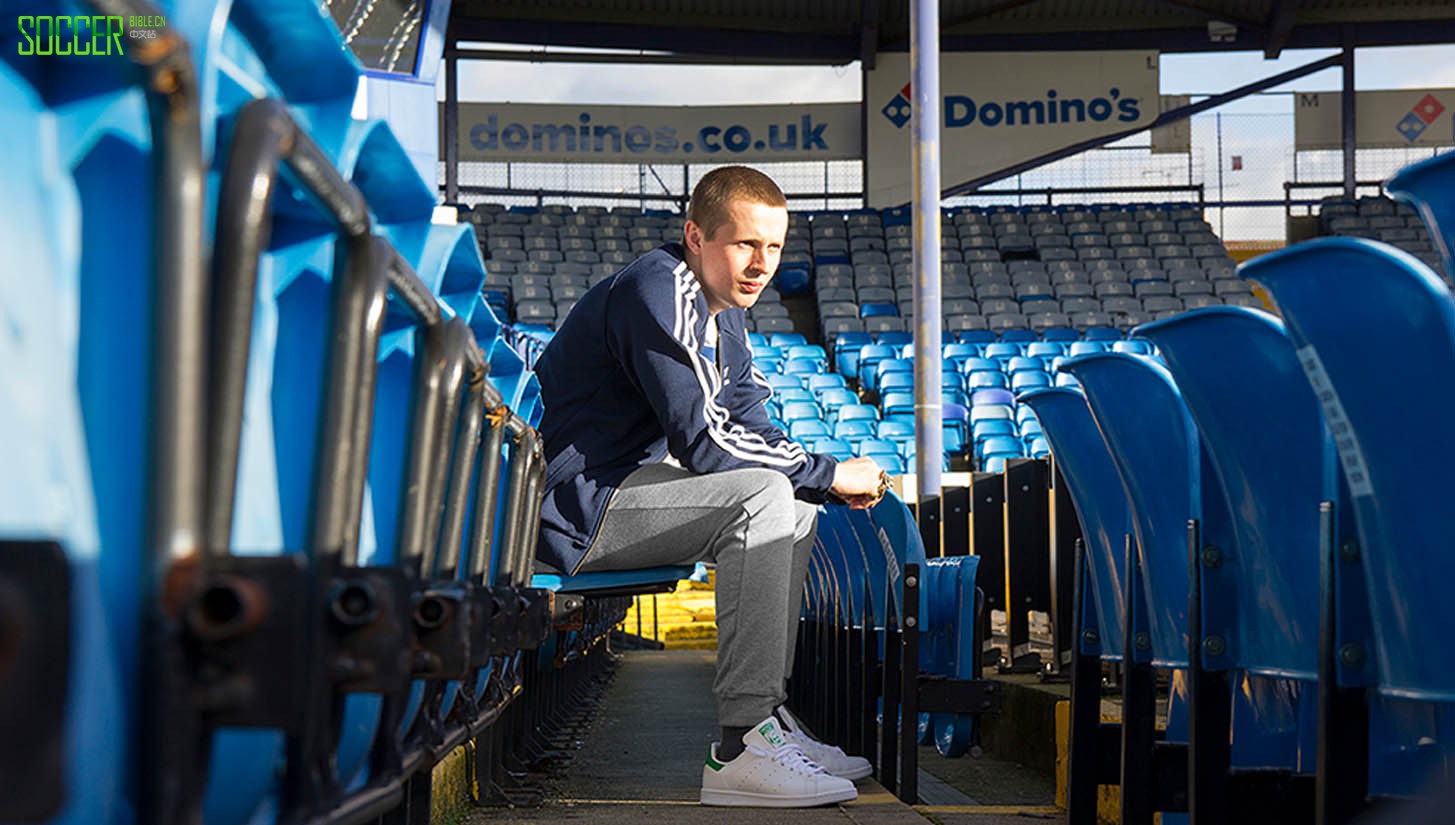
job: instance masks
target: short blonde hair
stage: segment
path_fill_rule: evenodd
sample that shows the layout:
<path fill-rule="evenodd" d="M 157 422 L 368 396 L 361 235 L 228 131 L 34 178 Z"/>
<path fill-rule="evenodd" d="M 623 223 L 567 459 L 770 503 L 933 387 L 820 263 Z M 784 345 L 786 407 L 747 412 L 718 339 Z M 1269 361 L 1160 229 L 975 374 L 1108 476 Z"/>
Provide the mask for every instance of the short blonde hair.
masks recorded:
<path fill-rule="evenodd" d="M 727 222 L 730 205 L 736 202 L 746 202 L 786 208 L 786 199 L 780 187 L 766 174 L 746 166 L 736 165 L 716 168 L 699 180 L 693 190 L 686 218 L 699 226 L 707 238 L 711 238 L 719 227 Z"/>

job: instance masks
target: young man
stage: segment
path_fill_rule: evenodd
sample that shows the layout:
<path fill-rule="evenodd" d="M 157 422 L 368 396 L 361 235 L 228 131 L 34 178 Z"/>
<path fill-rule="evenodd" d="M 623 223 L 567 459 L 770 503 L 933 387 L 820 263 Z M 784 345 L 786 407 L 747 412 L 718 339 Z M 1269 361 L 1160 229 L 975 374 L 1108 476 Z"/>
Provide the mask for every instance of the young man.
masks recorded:
<path fill-rule="evenodd" d="M 763 404 L 771 393 L 747 346 L 744 310 L 754 305 L 777 268 L 789 222 L 784 195 L 770 177 L 748 167 L 728 166 L 709 172 L 693 190 L 681 244 L 667 244 L 641 257 L 582 296 L 537 363 L 544 410 L 541 427 L 548 465 L 538 556 L 567 574 L 715 561 L 718 651 L 714 692 L 724 740 L 712 748 L 703 772 L 703 804 L 796 807 L 846 801 L 857 796 L 850 779 L 868 775 L 868 762 L 808 738 L 782 707 L 819 503 L 832 496 L 856 507 L 870 507 L 882 494 L 881 471 L 868 457 L 844 461 L 806 452 L 770 422 Z"/>

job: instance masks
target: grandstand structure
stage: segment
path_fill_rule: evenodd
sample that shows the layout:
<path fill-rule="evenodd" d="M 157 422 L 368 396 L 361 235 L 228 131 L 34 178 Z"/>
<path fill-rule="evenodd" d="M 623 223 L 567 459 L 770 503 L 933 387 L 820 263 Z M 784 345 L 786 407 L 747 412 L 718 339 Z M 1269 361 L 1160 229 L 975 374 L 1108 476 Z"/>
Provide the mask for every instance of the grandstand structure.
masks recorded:
<path fill-rule="evenodd" d="M 458 182 L 457 62 L 492 54 L 478 42 L 548 45 L 543 61 L 877 63 L 909 48 L 907 7 L 878 2 L 749 3 L 475 0 L 423 4 L 96 1 L 23 4 L 0 66 L 10 151 L 0 161 L 11 194 L 0 223 L 13 264 L 0 276 L 6 319 L 0 362 L 0 823 L 318 825 L 509 821 L 520 806 L 536 821 L 720 821 L 668 765 L 665 738 L 625 745 L 626 771 L 565 798 L 558 783 L 607 740 L 671 718 L 688 742 L 715 721 L 675 676 L 630 677 L 632 667 L 711 669 L 707 659 L 621 655 L 652 644 L 621 624 L 633 599 L 672 590 L 694 567 L 567 575 L 534 563 L 545 468 L 534 361 L 581 294 L 680 231 L 680 211 L 570 203 L 603 192 L 466 192 Z M 858 803 L 800 814 L 810 822 L 996 822 L 1031 814 L 1077 825 L 1174 823 L 1421 822 L 1455 774 L 1455 661 L 1445 653 L 1455 617 L 1443 496 L 1455 455 L 1442 376 L 1455 368 L 1455 153 L 1438 154 L 1382 184 L 1387 196 L 1357 198 L 1353 52 L 1365 46 L 1449 42 L 1455 15 L 1445 4 L 1319 0 L 1020 2 L 945 0 L 939 21 L 946 52 L 1282 50 L 1331 46 L 1340 53 L 1138 123 L 1146 129 L 1324 68 L 1343 67 L 1343 195 L 1319 202 L 1320 237 L 1245 262 L 1236 260 L 1183 188 L 1129 201 L 925 208 L 900 204 L 794 211 L 781 269 L 747 321 L 774 423 L 816 453 L 873 457 L 903 485 L 873 509 L 821 508 L 789 688 L 790 705 L 815 732 L 874 763 Z M 948 786 L 920 768 L 984 753 L 1062 771 L 1045 805 L 979 805 L 995 789 Z M 1118 138 L 1110 131 L 931 188 L 947 199 Z M 84 54 L 78 45 L 114 17 L 124 29 L 123 54 Z M 444 141 L 434 125 L 433 79 L 445 72 Z M 942 490 L 912 467 L 948 472 Z M 645 705 L 657 715 L 602 725 Z M 926 403 L 943 411 L 923 440 Z M 491 202 L 531 193 L 536 205 Z"/>

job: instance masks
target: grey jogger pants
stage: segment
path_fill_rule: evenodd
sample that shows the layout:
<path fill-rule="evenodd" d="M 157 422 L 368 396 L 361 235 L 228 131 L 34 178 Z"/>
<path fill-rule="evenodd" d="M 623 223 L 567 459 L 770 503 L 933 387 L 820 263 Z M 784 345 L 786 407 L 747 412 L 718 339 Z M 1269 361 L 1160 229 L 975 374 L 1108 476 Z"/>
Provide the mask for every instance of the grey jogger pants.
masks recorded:
<path fill-rule="evenodd" d="M 791 668 L 803 589 L 816 527 L 817 506 L 795 500 L 792 485 L 784 474 L 770 469 L 741 469 L 701 475 L 667 464 L 647 464 L 632 473 L 614 495 L 582 573 L 704 562 L 716 562 L 715 592 L 718 645 L 714 693 L 721 727 L 748 727 L 764 720 L 785 700 L 785 681 Z"/>

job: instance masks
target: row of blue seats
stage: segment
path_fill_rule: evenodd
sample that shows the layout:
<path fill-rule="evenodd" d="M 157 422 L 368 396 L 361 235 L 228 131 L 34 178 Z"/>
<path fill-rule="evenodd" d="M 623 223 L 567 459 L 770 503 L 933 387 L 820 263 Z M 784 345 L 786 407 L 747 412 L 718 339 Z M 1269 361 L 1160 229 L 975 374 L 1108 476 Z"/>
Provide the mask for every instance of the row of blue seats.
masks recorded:
<path fill-rule="evenodd" d="M 1147 777 L 1168 767 L 1160 755 L 1181 754 L 1175 763 L 1194 820 L 1231 821 L 1268 814 L 1249 807 L 1279 787 L 1286 817 L 1347 823 L 1370 798 L 1419 796 L 1455 766 L 1455 660 L 1444 654 L 1455 609 L 1447 591 L 1452 568 L 1444 499 L 1455 461 L 1448 381 L 1427 379 L 1413 388 L 1392 363 L 1408 364 L 1410 374 L 1445 377 L 1455 372 L 1455 296 L 1430 268 L 1389 246 L 1350 238 L 1308 242 L 1245 264 L 1240 275 L 1267 288 L 1283 318 L 1241 308 L 1207 309 L 1140 327 L 1134 333 L 1155 343 L 1166 366 L 1142 356 L 1112 353 L 1077 356 L 1062 364 L 1082 388 L 1041 389 L 1022 397 L 1036 412 L 1075 503 L 1085 542 L 1075 655 L 1069 800 L 1071 822 L 1095 817 L 1100 709 L 1100 660 L 1121 661 L 1126 669 L 1120 755 L 1123 821 L 1149 821 L 1152 810 L 1180 810 L 1172 795 L 1154 795 Z M 1445 155 L 1403 171 L 1387 186 L 1417 207 L 1448 254 L 1455 231 L 1455 156 Z M 1174 671 L 1165 734 L 1152 731 L 1150 668 Z"/>

